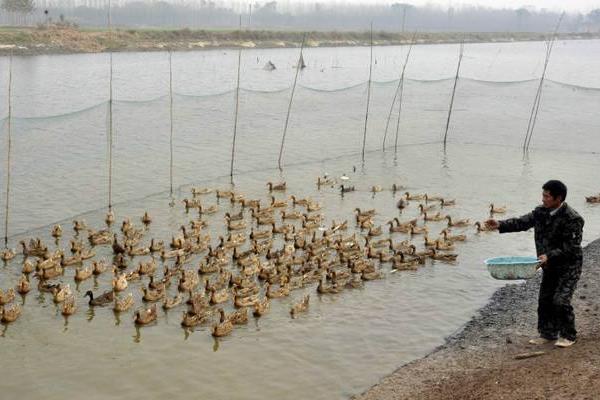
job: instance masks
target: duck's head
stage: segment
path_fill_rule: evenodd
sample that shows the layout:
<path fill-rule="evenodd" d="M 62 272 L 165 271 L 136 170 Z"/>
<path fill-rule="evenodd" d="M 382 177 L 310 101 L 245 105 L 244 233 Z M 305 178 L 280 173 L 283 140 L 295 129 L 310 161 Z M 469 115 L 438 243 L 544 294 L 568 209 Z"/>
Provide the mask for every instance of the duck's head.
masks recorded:
<path fill-rule="evenodd" d="M 84 297 L 88 297 L 89 295 L 90 299 L 93 299 L 93 292 L 90 290 L 89 290 L 85 293 Z"/>

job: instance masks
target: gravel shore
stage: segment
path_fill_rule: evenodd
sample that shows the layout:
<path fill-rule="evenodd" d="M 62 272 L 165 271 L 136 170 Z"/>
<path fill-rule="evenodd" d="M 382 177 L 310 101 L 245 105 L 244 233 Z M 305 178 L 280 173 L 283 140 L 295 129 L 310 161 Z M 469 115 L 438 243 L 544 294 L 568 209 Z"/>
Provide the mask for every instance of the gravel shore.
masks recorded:
<path fill-rule="evenodd" d="M 446 343 L 424 358 L 405 365 L 362 394 L 353 398 L 358 400 L 393 399 L 597 399 L 600 391 L 600 299 L 600 239 L 585 246 L 583 272 L 573 299 L 579 336 L 577 344 L 567 349 L 559 349 L 550 344 L 538 347 L 527 344 L 528 339 L 537 336 L 537 296 L 542 275 L 520 284 L 510 284 L 496 291 L 489 302 L 458 333 L 446 339 Z M 532 356 L 535 351 L 544 353 L 535 357 L 521 359 L 517 356 Z"/>

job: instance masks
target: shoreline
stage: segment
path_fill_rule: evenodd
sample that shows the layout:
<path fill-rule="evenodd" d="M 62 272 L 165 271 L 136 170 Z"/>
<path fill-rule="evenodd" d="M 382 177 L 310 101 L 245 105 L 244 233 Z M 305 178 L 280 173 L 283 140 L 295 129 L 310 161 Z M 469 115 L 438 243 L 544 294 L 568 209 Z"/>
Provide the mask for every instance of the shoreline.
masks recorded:
<path fill-rule="evenodd" d="M 233 49 L 242 48 L 249 49 L 300 48 L 305 33 L 299 31 L 233 30 L 224 31 L 216 30 L 191 30 L 186 28 L 177 30 L 134 29 L 116 28 L 112 31 L 104 29 L 81 29 L 70 27 L 51 26 L 42 28 L 22 27 L 0 27 L 0 55 L 12 55 L 25 56 L 59 54 L 72 54 L 113 52 L 180 51 L 191 51 L 207 49 Z M 423 32 L 415 34 L 415 44 L 492 43 L 539 41 L 545 40 L 551 35 L 547 33 L 497 32 Z M 314 31 L 308 33 L 305 47 L 343 47 L 370 46 L 370 32 L 350 32 L 336 31 L 332 32 Z M 379 31 L 374 33 L 373 42 L 374 46 L 393 46 L 409 44 L 414 36 L 411 32 L 398 33 Z M 600 38 L 600 33 L 564 33 L 558 35 L 558 40 L 586 40 Z"/>
<path fill-rule="evenodd" d="M 483 307 L 456 333 L 446 338 L 445 343 L 424 357 L 413 361 L 401 367 L 361 394 L 351 397 L 356 400 L 393 399 L 463 399 L 529 399 L 548 398 L 555 399 L 574 398 L 588 399 L 595 398 L 600 389 L 600 318 L 600 299 L 597 294 L 600 289 L 600 238 L 585 246 L 583 272 L 572 301 L 575 310 L 578 335 L 578 341 L 572 348 L 558 349 L 552 345 L 534 346 L 527 344 L 528 339 L 537 336 L 537 297 L 541 275 L 519 284 L 508 284 L 495 292 L 488 303 Z M 517 355 L 530 354 L 537 351 L 544 351 L 542 355 L 525 359 L 515 359 Z"/>

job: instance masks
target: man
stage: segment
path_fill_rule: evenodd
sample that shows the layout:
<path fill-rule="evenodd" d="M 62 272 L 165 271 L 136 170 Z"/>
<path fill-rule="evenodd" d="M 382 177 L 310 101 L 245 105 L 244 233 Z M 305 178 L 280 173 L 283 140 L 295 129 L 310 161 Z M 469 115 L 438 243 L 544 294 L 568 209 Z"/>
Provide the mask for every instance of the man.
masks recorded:
<path fill-rule="evenodd" d="M 571 299 L 581 274 L 582 264 L 582 251 L 581 244 L 584 219 L 566 203 L 567 187 L 559 180 L 550 180 L 543 185 L 542 205 L 522 217 L 498 221 L 490 218 L 485 224 L 492 229 L 497 229 L 500 233 L 525 231 L 533 227 L 535 232 L 535 242 L 537 254 L 543 273 L 538 302 L 538 330 L 541 337 L 528 341 L 532 344 L 544 344 L 554 340 L 557 347 L 568 347 L 574 344 L 576 339 L 575 319 Z"/>

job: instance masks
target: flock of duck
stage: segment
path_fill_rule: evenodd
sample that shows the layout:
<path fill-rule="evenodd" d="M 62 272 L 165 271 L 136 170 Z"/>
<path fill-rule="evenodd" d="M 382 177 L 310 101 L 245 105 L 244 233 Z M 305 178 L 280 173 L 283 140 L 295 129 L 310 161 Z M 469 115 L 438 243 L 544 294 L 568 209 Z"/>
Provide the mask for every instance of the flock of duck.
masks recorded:
<path fill-rule="evenodd" d="M 24 310 L 15 301 L 16 293 L 26 296 L 32 289 L 51 297 L 65 317 L 76 313 L 84 297 L 89 307 L 112 307 L 115 313 L 125 313 L 134 308 L 133 319 L 138 326 L 151 324 L 158 320 L 158 303 L 166 310 L 181 308 L 181 326 L 188 328 L 203 324 L 211 326 L 211 333 L 216 337 L 229 335 L 237 324 L 247 324 L 250 313 L 258 319 L 269 312 L 271 301 L 289 296 L 291 292 L 312 286 L 318 295 L 331 295 L 364 286 L 364 282 L 384 278 L 384 273 L 417 269 L 429 260 L 452 263 L 457 260 L 456 246 L 467 239 L 466 231 L 456 233 L 455 228 L 472 229 L 475 233 L 487 230 L 485 225 L 450 215 L 455 199 L 405 192 L 395 202 L 399 213 L 383 225 L 375 225 L 377 210 L 355 208 L 352 219 L 326 222 L 321 203 L 287 194 L 286 182 L 274 183 L 268 182 L 268 200 L 248 198 L 239 192 L 193 187 L 190 198 L 182 200 L 188 221 L 167 243 L 149 236 L 152 217 L 146 212 L 136 223 L 127 217 L 117 225 L 113 210 L 107 213 L 104 227 L 95 230 L 80 219 L 73 222 L 74 234 L 67 246 L 61 247 L 66 235 L 61 226 L 56 224 L 51 230 L 55 245 L 47 245 L 39 237 L 20 241 L 23 256 L 20 277 L 14 286 L 0 291 L 0 317 L 3 323 L 16 321 Z M 68 282 L 72 278 L 76 284 L 106 274 L 111 286 L 99 293 L 88 290 L 83 298 Z M 317 178 L 317 188 L 338 187 L 342 194 L 356 190 L 326 176 Z M 296 318 L 309 309 L 310 295 L 306 294 L 289 308 L 290 317 Z M 0 255 L 7 263 L 16 256 L 16 251 L 8 249 Z M 403 219 L 404 211 L 412 207 L 416 218 Z M 503 213 L 507 209 L 491 204 L 490 213 Z M 214 239 L 209 232 L 208 225 L 224 234 Z M 110 262 L 95 255 L 102 252 L 112 254 Z M 394 194 L 402 189 L 398 184 L 390 187 Z M 376 192 L 390 189 L 374 186 L 371 191 Z M 442 228 L 434 237 L 430 236 L 435 228 Z"/>

